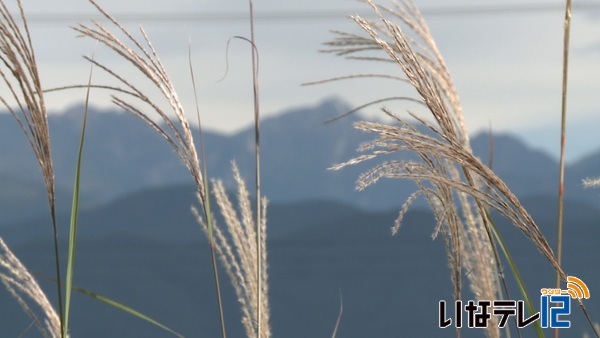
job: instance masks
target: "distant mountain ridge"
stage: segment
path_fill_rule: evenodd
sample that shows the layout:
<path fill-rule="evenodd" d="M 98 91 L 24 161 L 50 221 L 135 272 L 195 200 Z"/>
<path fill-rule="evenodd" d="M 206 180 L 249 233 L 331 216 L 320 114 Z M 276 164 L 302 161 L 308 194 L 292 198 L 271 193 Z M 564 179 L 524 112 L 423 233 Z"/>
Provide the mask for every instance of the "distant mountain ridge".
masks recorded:
<path fill-rule="evenodd" d="M 362 210 L 347 204 L 324 200 L 285 204 L 273 202 L 267 211 L 270 297 L 274 335 L 293 338 L 326 336 L 331 333 L 340 307 L 340 292 L 343 297 L 343 314 L 339 332 L 344 337 L 371 337 L 375 331 L 378 337 L 397 337 L 399 332 L 408 337 L 453 336 L 454 329 L 438 329 L 438 303 L 440 299 L 452 302 L 452 289 L 442 236 L 431 240 L 436 223 L 429 211 L 414 209 L 409 211 L 398 234 L 392 237 L 389 229 L 397 215 L 397 209 L 382 211 Z M 195 189 L 189 185 L 146 190 L 121 198 L 101 207 L 82 212 L 79 224 L 75 284 L 132 306 L 188 336 L 219 336 L 218 322 L 208 248 L 205 238 L 188 210 Z M 565 223 L 570 227 L 565 236 L 563 263 L 567 271 L 584 279 L 591 289 L 600 284 L 600 270 L 591 268 L 600 264 L 596 248 L 600 232 L 600 211 L 567 199 Z M 164 332 L 140 320 L 75 292 L 73 296 L 72 335 L 89 337 L 167 337 Z M 28 268 L 46 275 L 52 275 L 51 226 L 46 218 L 0 228 L 3 237 Z M 516 262 L 532 296 L 553 282 L 554 275 L 549 264 L 520 231 L 500 217 L 493 217 Z M 8 294 L 0 291 L 0 332 L 6 337 L 16 337 L 32 322 Z M 546 197 L 523 201 L 551 244 L 555 242 L 555 214 L 546 212 L 554 207 L 555 201 Z M 244 336 L 239 327 L 239 307 L 224 272 L 222 282 L 229 335 L 237 337 Z M 580 311 L 573 309 L 571 334 L 580 337 L 588 327 Z M 600 302 L 588 301 L 585 306 L 594 317 L 600 310 Z M 461 336 L 468 338 L 480 337 L 481 331 L 464 328 Z M 42 279 L 42 285 L 54 302 L 53 285 Z M 508 277 L 513 299 L 520 299 L 517 288 Z M 59 225 L 67 227 L 68 213 L 59 216 Z M 68 232 L 63 227 L 59 241 L 64 246 Z M 523 330 L 523 336 L 534 336 L 533 326 Z M 471 299 L 466 284 L 462 299 Z M 26 337 L 39 337 L 33 329 Z"/>
<path fill-rule="evenodd" d="M 415 188 L 411 182 L 386 181 L 361 192 L 354 191 L 354 184 L 360 173 L 374 164 L 369 163 L 335 172 L 329 171 L 328 167 L 356 156 L 356 148 L 375 136 L 355 130 L 351 125 L 362 118 L 358 115 L 351 115 L 334 123 L 324 124 L 327 119 L 349 111 L 351 107 L 338 99 L 330 99 L 313 106 L 295 108 L 261 121 L 263 191 L 271 200 L 285 202 L 315 199 L 331 199 L 368 208 L 383 209 L 400 205 Z M 191 183 L 189 175 L 174 153 L 159 135 L 134 116 L 123 112 L 91 109 L 89 117 L 83 164 L 82 203 L 93 205 L 146 188 Z M 20 130 L 10 114 L 0 114 L 0 191 L 0 199 L 18 205 L 21 200 L 33 210 L 45 210 L 41 177 L 31 150 Z M 496 134 L 494 138 L 493 147 L 494 155 L 493 168 L 519 196 L 556 194 L 557 188 L 558 165 L 554 159 L 545 153 L 532 149 L 511 134 Z M 59 205 L 68 207 L 81 121 L 81 107 L 73 107 L 60 114 L 52 114 L 49 119 L 57 184 Z M 245 176 L 252 180 L 253 164 L 253 130 L 249 128 L 228 136 L 205 130 L 209 177 L 223 178 L 230 185 L 230 163 L 234 159 Z M 580 179 L 600 173 L 600 149 L 599 152 L 577 162 L 567 168 L 567 193 L 570 197 L 590 200 L 598 205 L 598 192 L 581 189 Z M 475 153 L 487 164 L 489 155 L 489 134 L 480 134 L 472 137 L 472 145 Z M 17 181 L 26 182 L 18 195 L 10 188 Z M 5 203 L 1 210 L 11 215 L 11 210 Z M 395 158 L 405 158 L 410 154 L 397 154 Z"/>
<path fill-rule="evenodd" d="M 262 121 L 263 161 L 263 192 L 272 201 L 267 212 L 268 223 L 270 294 L 274 335 L 285 337 L 316 337 L 330 334 L 337 318 L 342 292 L 344 311 L 339 332 L 342 337 L 397 337 L 399 332 L 408 337 L 453 335 L 456 331 L 437 329 L 439 299 L 453 300 L 443 239 L 430 240 L 435 224 L 429 211 L 413 207 L 395 238 L 388 231 L 398 213 L 398 207 L 415 188 L 410 182 L 384 181 L 363 192 L 354 191 L 354 183 L 359 174 L 372 164 L 331 173 L 327 167 L 355 156 L 355 148 L 374 137 L 351 128 L 361 117 L 352 115 L 333 124 L 323 125 L 323 121 L 351 109 L 340 100 L 329 100 L 312 107 L 293 109 Z M 218 321 L 206 240 L 188 208 L 194 201 L 194 187 L 185 169 L 161 137 L 133 116 L 113 111 L 91 111 L 84 159 L 82 203 L 88 206 L 80 211 L 76 284 L 130 305 L 190 336 L 218 336 Z M 10 115 L 0 115 L 0 234 L 30 270 L 52 275 L 51 232 L 43 186 L 33 155 Z M 493 168 L 518 195 L 554 248 L 557 163 L 550 155 L 532 149 L 512 135 L 498 134 L 493 137 Z M 600 160 L 600 153 L 573 164 L 568 168 L 564 264 L 567 270 L 581 275 L 590 286 L 600 285 L 600 272 L 588 267 L 600 264 L 597 253 L 600 213 L 596 191 L 582 191 L 578 182 L 583 175 L 594 175 Z M 88 337 L 164 337 L 166 333 L 134 318 L 76 293 L 73 302 L 72 335 Z M 80 109 L 76 107 L 50 118 L 58 191 L 60 244 L 66 244 L 70 187 L 80 126 Z M 210 176 L 230 180 L 230 160 L 235 159 L 251 185 L 253 168 L 253 136 L 251 128 L 229 136 L 206 132 L 205 136 Z M 554 276 L 548 264 L 516 228 L 494 217 L 532 293 L 552 283 Z M 6 291 L 0 294 L 0 331 L 4 336 L 19 336 L 31 322 Z M 238 305 L 229 284 L 223 276 L 228 328 L 231 336 L 241 336 Z M 484 163 L 489 163 L 490 139 L 486 133 L 472 136 L 472 147 Z M 580 337 L 587 327 L 580 313 L 573 313 L 571 333 Z M 51 300 L 56 300 L 51 282 L 41 281 Z M 479 337 L 480 330 L 463 330 L 464 338 Z M 597 315 L 599 302 L 588 302 L 588 310 Z M 534 334 L 529 326 L 524 336 Z"/>

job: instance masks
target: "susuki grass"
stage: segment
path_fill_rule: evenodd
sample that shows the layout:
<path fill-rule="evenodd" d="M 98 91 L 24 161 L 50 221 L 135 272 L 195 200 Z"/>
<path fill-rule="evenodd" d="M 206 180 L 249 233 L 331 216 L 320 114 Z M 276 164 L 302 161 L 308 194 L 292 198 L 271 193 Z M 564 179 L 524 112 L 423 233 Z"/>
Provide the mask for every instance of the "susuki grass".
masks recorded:
<path fill-rule="evenodd" d="M 270 314 L 268 298 L 268 284 L 266 238 L 266 210 L 267 200 L 263 198 L 261 206 L 262 223 L 257 226 L 253 217 L 249 193 L 236 165 L 233 163 L 233 174 L 237 185 L 238 213 L 228 197 L 225 186 L 221 180 L 213 181 L 213 189 L 216 200 L 226 224 L 225 230 L 218 226 L 213 227 L 215 239 L 215 247 L 232 282 L 239 301 L 241 305 L 243 315 L 242 322 L 248 337 L 271 337 L 269 321 Z M 209 229 L 197 209 L 193 208 L 193 213 L 207 234 Z M 257 336 L 258 322 L 259 317 L 261 325 Z M 260 238 L 261 242 L 257 242 L 255 238 Z M 259 260 L 262 264 L 256 264 Z"/>
<path fill-rule="evenodd" d="M 565 281 L 566 275 L 560 263 L 560 254 L 556 256 L 535 222 L 506 184 L 487 166 L 474 155 L 471 149 L 459 98 L 450 75 L 425 21 L 412 1 L 391 1 L 391 8 L 367 0 L 378 18 L 374 21 L 356 15 L 351 18 L 365 31 L 366 36 L 336 31 L 338 37 L 329 43 L 329 52 L 355 59 L 392 62 L 405 77 L 387 76 L 410 84 L 418 93 L 418 100 L 426 107 L 433 121 L 413 112 L 406 113 L 429 132 L 424 134 L 407 120 L 383 107 L 383 112 L 394 120 L 395 124 L 360 122 L 355 125 L 357 129 L 376 135 L 376 140 L 363 145 L 358 149 L 367 153 L 333 167 L 334 171 L 363 162 L 382 159 L 358 179 L 357 188 L 361 190 L 383 178 L 400 178 L 415 181 L 420 189 L 410 197 L 402 208 L 392 230 L 396 234 L 409 205 L 421 194 L 429 203 L 438 222 L 433 235 L 441 234 L 445 240 L 455 297 L 461 299 L 463 279 L 468 279 L 471 290 L 477 299 L 500 299 L 508 291 L 497 246 L 501 247 L 521 288 L 524 299 L 529 299 L 514 263 L 488 210 L 494 210 L 506 218 L 523 233 L 556 270 L 558 280 Z M 390 159 L 389 155 L 400 151 L 408 151 L 418 154 L 420 161 Z M 501 333 L 495 322 L 490 322 L 486 331 L 487 337 L 499 337 Z M 563 125 L 564 127 L 566 90 L 563 101 Z M 364 52 L 383 51 L 378 57 Z M 538 336 L 543 336 L 539 323 L 536 328 Z M 581 301 L 578 301 L 585 314 L 590 319 Z M 570 18 L 570 9 L 567 4 L 567 18 Z M 530 300 L 528 308 L 533 312 Z M 564 48 L 568 50 L 568 39 Z M 382 77 L 376 73 L 371 77 Z"/>
<path fill-rule="evenodd" d="M 227 222 L 229 232 L 234 240 L 230 246 L 221 231 L 215 224 L 210 202 L 210 184 L 205 162 L 201 165 L 189 121 L 175 89 L 164 66 L 145 31 L 139 28 L 144 41 L 138 40 L 95 2 L 89 1 L 115 26 L 118 32 L 126 37 L 125 42 L 106 27 L 97 22 L 90 26 L 82 24 L 74 28 L 78 33 L 95 40 L 114 51 L 127 61 L 158 89 L 171 110 L 168 114 L 157 101 L 138 89 L 136 85 L 101 63 L 88 58 L 90 62 L 110 75 L 126 88 L 99 86 L 116 91 L 111 100 L 118 106 L 136 115 L 162 135 L 175 151 L 190 172 L 195 184 L 202 213 L 194 208 L 194 213 L 208 236 L 211 253 L 221 322 L 221 333 L 225 338 L 226 332 L 217 267 L 215 260 L 215 251 L 220 257 L 233 283 L 242 307 L 243 317 L 242 322 L 249 336 L 270 337 L 266 252 L 266 221 L 263 215 L 266 211 L 262 204 L 266 202 L 260 194 L 260 170 L 258 76 L 258 58 L 254 37 L 252 0 L 250 3 L 251 22 L 252 72 L 254 100 L 257 205 L 255 222 L 251 222 L 251 211 L 244 183 L 234 166 L 234 175 L 240 189 L 240 201 L 242 222 L 238 221 L 237 217 L 226 197 L 223 186 L 218 181 L 213 184 L 217 202 Z M 118 94 L 125 94 L 133 97 L 150 109 L 154 116 L 127 100 L 122 98 Z M 190 62 L 190 70 L 193 82 L 193 69 Z M 156 123 L 155 118 L 163 122 L 163 125 Z M 244 224 L 244 229 L 235 227 Z M 202 135 L 200 134 L 203 151 Z"/>
<path fill-rule="evenodd" d="M 54 260 L 57 283 L 59 318 L 63 318 L 63 312 L 58 237 L 55 201 L 55 190 L 54 173 L 50 148 L 50 138 L 47 115 L 41 80 L 38 72 L 36 59 L 27 22 L 21 1 L 17 1 L 22 19 L 22 26 L 18 24 L 5 5 L 4 1 L 0 1 L 0 59 L 4 67 L 0 67 L 0 76 L 4 85 L 4 90 L 9 94 L 6 98 L 4 92 L 0 95 L 0 101 L 13 116 L 24 133 L 34 153 L 40 167 L 44 181 L 50 214 L 53 233 Z M 56 335 L 57 331 L 48 331 L 49 334 Z M 59 326 L 62 332 L 62 320 Z M 47 316 L 53 317 L 52 313 Z"/>
<path fill-rule="evenodd" d="M 8 292 L 14 297 L 29 316 L 41 334 L 47 338 L 55 338 L 60 337 L 61 329 L 61 320 L 43 291 L 36 280 L 27 269 L 8 247 L 0 236 L 0 279 Z"/>
<path fill-rule="evenodd" d="M 112 98 L 115 104 L 137 116 L 156 130 L 172 147 L 189 171 L 195 184 L 203 216 L 194 209 L 199 222 L 203 224 L 209 238 L 209 243 L 214 264 L 215 280 L 223 338 L 226 334 L 215 255 L 220 254 L 228 272 L 237 271 L 241 267 L 250 274 L 240 280 L 239 274 L 230 274 L 235 288 L 242 303 L 243 321 L 249 336 L 270 337 L 266 253 L 266 220 L 262 215 L 266 213 L 266 201 L 258 197 L 256 224 L 251 223 L 248 196 L 241 195 L 242 215 L 248 238 L 237 237 L 233 244 L 239 259 L 245 259 L 240 265 L 234 262 L 234 256 L 229 255 L 231 248 L 224 239 L 222 231 L 215 227 L 210 206 L 210 192 L 206 166 L 202 167 L 187 116 L 167 72 L 145 32 L 141 28 L 142 42 L 139 41 L 96 3 L 92 0 L 92 4 L 116 27 L 118 33 L 125 36 L 125 41 L 121 40 L 106 27 L 94 21 L 91 26 L 83 24 L 73 28 L 84 36 L 89 37 L 112 50 L 129 63 L 157 88 L 170 111 L 164 111 L 159 103 L 137 88 L 135 84 L 94 59 L 85 57 L 91 64 L 112 76 L 124 89 L 118 86 L 95 85 L 75 86 L 89 89 L 95 87 L 112 90 L 115 94 Z M 2 266 L 8 270 L 0 275 L 5 285 L 32 317 L 42 333 L 50 337 L 67 336 L 68 312 L 63 315 L 61 274 L 59 269 L 57 234 L 54 203 L 54 187 L 47 120 L 42 90 L 28 30 L 26 17 L 19 2 L 26 38 L 22 34 L 2 1 L 2 13 L 3 19 L 0 34 L 2 46 L 2 59 L 9 72 L 0 69 L 0 73 L 19 109 L 15 111 L 4 97 L 0 98 L 2 102 L 12 113 L 28 138 L 40 163 L 46 184 L 54 229 L 58 294 L 60 315 L 56 315 L 32 277 L 2 242 Z M 72 282 L 76 227 L 76 223 L 71 228 L 67 293 L 67 305 L 74 289 L 142 318 L 175 334 L 180 335 L 138 312 L 108 298 L 74 286 Z M 259 117 L 257 67 L 258 63 L 253 24 L 251 20 L 251 37 L 253 68 L 254 111 L 256 130 L 256 151 L 257 159 L 256 186 L 257 196 L 260 196 L 260 174 L 258 121 Z M 225 216 L 231 223 L 233 209 L 228 208 L 227 199 L 222 184 L 216 182 L 215 194 Z M 44 310 L 48 319 L 41 322 L 23 298 L 23 294 L 28 295 Z M 76 221 L 78 201 L 78 178 L 75 182 L 72 220 Z M 233 170 L 241 192 L 246 191 L 240 174 Z M 130 101 L 131 96 L 146 107 L 140 108 Z M 82 149 L 80 145 L 77 175 L 79 177 Z M 82 130 L 81 144 L 83 146 L 85 123 Z M 125 94 L 129 99 L 122 99 L 119 95 Z M 217 243 L 213 237 L 213 230 L 217 235 Z M 245 284 L 246 279 L 252 280 L 252 284 Z M 193 71 L 190 62 L 190 70 L 193 82 Z M 252 14 L 252 1 L 249 8 Z M 229 229 L 233 235 L 235 229 Z"/>

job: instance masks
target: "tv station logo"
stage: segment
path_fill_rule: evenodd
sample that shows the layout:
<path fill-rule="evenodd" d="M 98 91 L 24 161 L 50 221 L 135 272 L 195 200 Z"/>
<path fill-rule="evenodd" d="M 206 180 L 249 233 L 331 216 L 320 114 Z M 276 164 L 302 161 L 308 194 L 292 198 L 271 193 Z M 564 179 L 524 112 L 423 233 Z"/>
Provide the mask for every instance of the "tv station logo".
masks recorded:
<path fill-rule="evenodd" d="M 481 300 L 477 301 L 469 300 L 465 304 L 460 300 L 455 301 L 454 308 L 454 318 L 447 318 L 447 306 L 445 300 L 439 300 L 439 328 L 447 328 L 453 326 L 457 328 L 463 328 L 463 314 L 467 318 L 467 328 L 487 328 L 490 320 L 493 316 L 499 317 L 498 328 L 504 328 L 511 316 L 516 317 L 517 327 L 523 328 L 539 320 L 541 328 L 570 328 L 572 323 L 566 318 L 571 312 L 571 299 L 590 299 L 590 291 L 586 284 L 579 278 L 572 276 L 567 276 L 567 289 L 553 288 L 540 288 L 540 311 L 528 317 L 525 310 L 525 302 L 521 300 Z"/>

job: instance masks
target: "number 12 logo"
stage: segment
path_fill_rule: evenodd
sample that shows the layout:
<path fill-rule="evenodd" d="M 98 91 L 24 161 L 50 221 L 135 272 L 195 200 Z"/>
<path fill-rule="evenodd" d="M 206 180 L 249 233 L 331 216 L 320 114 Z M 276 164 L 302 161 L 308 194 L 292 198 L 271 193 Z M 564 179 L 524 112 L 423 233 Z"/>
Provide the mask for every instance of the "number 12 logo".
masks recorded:
<path fill-rule="evenodd" d="M 541 328 L 570 328 L 572 323 L 568 320 L 560 320 L 559 315 L 569 315 L 571 311 L 571 295 L 550 295 L 546 294 L 541 296 L 540 304 L 541 320 Z M 550 306 L 550 303 L 561 303 L 557 306 Z"/>

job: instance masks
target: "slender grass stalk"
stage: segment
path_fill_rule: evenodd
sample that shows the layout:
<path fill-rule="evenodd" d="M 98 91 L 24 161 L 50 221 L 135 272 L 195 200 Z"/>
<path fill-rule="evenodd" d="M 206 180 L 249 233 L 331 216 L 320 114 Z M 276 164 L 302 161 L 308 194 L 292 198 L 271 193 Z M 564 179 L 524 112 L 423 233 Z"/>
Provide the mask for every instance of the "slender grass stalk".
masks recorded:
<path fill-rule="evenodd" d="M 559 181 L 558 204 L 557 245 L 557 260 L 560 265 L 562 262 L 563 226 L 564 192 L 565 160 L 566 133 L 567 99 L 568 68 L 570 32 L 571 20 L 571 0 L 566 0 L 564 27 L 563 56 L 562 86 L 561 105 L 561 124 L 560 147 Z M 556 276 L 556 287 L 560 289 L 561 277 L 557 271 Z M 554 338 L 559 338 L 559 329 L 555 327 L 554 332 Z"/>
<path fill-rule="evenodd" d="M 197 121 L 202 160 L 204 184 L 204 191 L 206 198 L 206 203 L 203 204 L 203 209 L 207 224 L 208 230 L 208 236 L 214 280 L 215 280 L 215 291 L 217 295 L 218 306 L 221 325 L 221 333 L 223 338 L 226 338 L 226 329 L 223 306 L 218 270 L 216 259 L 215 245 L 213 232 L 214 224 L 211 211 L 209 186 L 207 166 L 206 163 L 206 152 L 202 128 L 195 78 L 192 61 L 191 45 L 188 50 L 188 55 L 189 67 L 194 95 Z"/>
<path fill-rule="evenodd" d="M 84 108 L 80 139 L 75 170 L 74 184 L 72 202 L 69 237 L 68 247 L 67 268 L 66 267 L 64 314 L 62 332 L 62 337 L 66 338 L 68 333 L 70 312 L 71 298 L 72 293 L 75 257 L 77 237 L 78 216 L 79 212 L 80 188 L 82 161 L 86 130 L 90 95 L 94 64 L 91 63 L 86 94 Z M 91 59 L 94 60 L 94 54 L 92 54 Z"/>
<path fill-rule="evenodd" d="M 559 264 L 562 264 L 564 212 L 565 169 L 566 135 L 567 105 L 568 73 L 570 42 L 570 32 L 571 24 L 572 4 L 572 0 L 565 0 L 565 7 L 563 50 L 562 81 L 561 110 L 561 123 L 560 146 L 559 171 L 558 211 L 557 230 L 557 248 L 556 259 Z M 600 331 L 594 324 L 590 316 L 581 299 L 577 299 L 578 305 L 582 310 L 596 337 L 600 338 Z M 565 281 L 565 276 L 560 274 L 557 270 L 556 279 L 556 287 L 560 289 L 561 280 Z M 594 185 L 594 180 L 584 179 L 584 186 L 589 187 Z M 556 327 L 553 332 L 555 338 L 559 338 L 560 330 Z"/>
<path fill-rule="evenodd" d="M 234 36 L 227 41 L 226 56 L 226 72 L 221 81 L 226 77 L 229 70 L 228 52 L 230 43 L 233 39 L 239 39 L 249 43 L 252 51 L 252 73 L 255 138 L 255 183 L 256 215 L 253 224 L 250 219 L 252 212 L 246 195 L 245 184 L 239 175 L 237 168 L 234 163 L 234 175 L 240 189 L 240 205 L 245 231 L 240 231 L 241 225 L 228 199 L 220 182 L 213 189 L 222 214 L 227 218 L 227 230 L 234 237 L 233 244 L 229 243 L 223 235 L 217 235 L 217 245 L 219 255 L 224 264 L 240 300 L 244 314 L 243 322 L 248 336 L 254 336 L 262 338 L 270 337 L 271 333 L 269 323 L 268 284 L 266 244 L 266 200 L 261 196 L 260 141 L 260 119 L 258 71 L 259 57 L 254 35 L 254 21 L 253 2 L 249 0 L 251 37 Z M 198 220 L 208 234 L 210 232 L 208 226 L 204 225 L 199 217 Z M 247 257 L 254 257 L 254 261 L 249 261 Z M 253 270 L 254 276 L 247 275 Z M 249 252 L 249 248 L 253 248 L 253 252 Z M 197 210 L 191 210 L 197 215 Z"/>
<path fill-rule="evenodd" d="M 572 0 L 566 0 L 564 27 L 563 54 L 563 69 L 561 105 L 561 134 L 560 138 L 561 142 L 559 173 L 559 190 L 558 213 L 557 238 L 557 260 L 560 265 L 562 261 L 563 231 L 564 197 L 565 156 L 566 144 L 566 127 L 567 105 L 568 72 L 569 56 L 571 17 Z M 600 338 L 600 331 L 593 323 L 590 316 L 581 299 L 577 299 L 578 303 L 590 325 L 596 337 Z M 561 277 L 557 271 L 556 282 L 556 287 L 560 289 Z M 554 332 L 554 338 L 559 338 L 560 330 L 555 327 Z"/>
<path fill-rule="evenodd" d="M 563 226 L 564 192 L 565 161 L 566 139 L 567 98 L 568 76 L 569 45 L 570 37 L 571 13 L 571 0 L 566 0 L 565 16 L 564 21 L 563 61 L 562 82 L 561 109 L 561 122 L 560 145 L 559 174 L 558 208 L 557 245 L 557 259 L 560 264 L 562 258 L 562 242 Z M 558 274 L 556 277 L 556 288 L 560 287 L 561 279 Z M 558 337 L 558 330 L 555 330 L 555 337 Z"/>
<path fill-rule="evenodd" d="M 261 306 L 263 294 L 262 277 L 261 243 L 262 243 L 260 227 L 262 223 L 261 189 L 260 174 L 260 139 L 259 116 L 260 112 L 259 105 L 258 64 L 258 52 L 256 47 L 254 27 L 254 21 L 253 0 L 249 0 L 250 28 L 250 36 L 252 56 L 252 71 L 253 93 L 254 110 L 255 132 L 255 174 L 256 218 L 256 240 L 257 280 L 257 319 L 256 337 L 261 338 L 261 328 L 262 324 L 261 313 Z"/>

